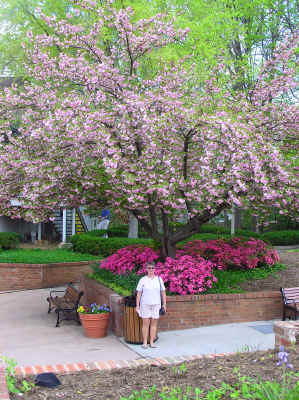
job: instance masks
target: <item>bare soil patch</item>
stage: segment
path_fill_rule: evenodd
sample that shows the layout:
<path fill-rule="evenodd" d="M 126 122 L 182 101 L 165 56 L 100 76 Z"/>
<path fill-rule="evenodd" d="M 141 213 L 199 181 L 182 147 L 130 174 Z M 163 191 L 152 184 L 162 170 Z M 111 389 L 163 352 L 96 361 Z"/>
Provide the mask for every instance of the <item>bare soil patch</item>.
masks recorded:
<path fill-rule="evenodd" d="M 185 362 L 184 372 L 180 373 L 179 365 L 156 366 L 152 365 L 135 368 L 126 368 L 107 371 L 92 371 L 58 376 L 63 385 L 50 389 L 36 386 L 31 393 L 25 394 L 22 398 L 28 400 L 55 400 L 60 399 L 69 400 L 73 399 L 92 400 L 120 400 L 122 396 L 127 398 L 135 390 L 149 389 L 155 384 L 158 389 L 178 387 L 187 388 L 188 386 L 201 388 L 205 393 L 214 388 L 219 388 L 222 382 L 232 385 L 238 382 L 236 367 L 240 376 L 247 376 L 259 380 L 276 380 L 282 382 L 282 368 L 277 366 L 277 350 L 245 353 L 240 353 L 230 356 L 211 358 L 205 357 L 197 360 Z M 293 372 L 299 372 L 299 351 L 298 346 L 289 351 L 289 360 L 293 365 Z M 13 395 L 12 400 L 21 398 Z M 299 377 L 293 377 L 294 384 Z M 155 399 L 161 398 L 156 395 Z"/>

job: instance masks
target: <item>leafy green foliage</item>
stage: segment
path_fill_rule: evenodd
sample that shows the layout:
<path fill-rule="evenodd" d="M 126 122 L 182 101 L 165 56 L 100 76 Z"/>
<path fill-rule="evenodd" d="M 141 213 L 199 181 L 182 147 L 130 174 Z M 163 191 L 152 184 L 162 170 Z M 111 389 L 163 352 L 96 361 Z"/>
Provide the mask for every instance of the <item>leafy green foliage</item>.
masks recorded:
<path fill-rule="evenodd" d="M 271 267 L 267 266 L 250 270 L 221 270 L 223 271 L 215 270 L 213 272 L 218 281 L 213 283 L 213 287 L 205 292 L 205 294 L 228 293 L 241 293 L 245 291 L 241 289 L 240 284 L 247 281 L 259 280 L 264 279 L 271 275 L 274 276 L 278 271 L 286 269 L 286 266 L 278 263 Z"/>
<path fill-rule="evenodd" d="M 20 234 L 12 232 L 0 232 L 0 247 L 5 250 L 9 249 L 13 249 L 17 247 L 19 245 L 20 241 Z"/>
<path fill-rule="evenodd" d="M 52 263 L 69 262 L 84 261 L 95 260 L 99 260 L 99 257 L 88 254 L 75 253 L 75 252 L 69 250 L 61 249 L 46 250 L 38 249 L 17 249 L 4 251 L 0 254 L 0 263 L 22 263 L 31 264 Z"/>
<path fill-rule="evenodd" d="M 128 274 L 124 275 L 117 275 L 108 270 L 101 269 L 97 266 L 93 268 L 94 272 L 90 274 L 89 273 L 89 277 L 98 281 L 102 283 L 113 290 L 117 293 L 121 295 L 126 296 L 130 295 L 136 291 L 137 284 L 140 279 L 140 275 L 133 273 Z"/>
<path fill-rule="evenodd" d="M 2 358 L 4 362 L 5 366 L 5 372 L 7 387 L 9 392 L 18 394 L 21 396 L 25 393 L 30 391 L 34 386 L 34 384 L 30 383 L 25 380 L 22 380 L 21 385 L 17 383 L 16 377 L 15 368 L 17 365 L 16 361 L 12 358 L 8 358 L 4 356 Z"/>
<path fill-rule="evenodd" d="M 106 234 L 107 234 L 109 238 L 114 237 L 123 237 L 128 238 L 129 227 L 128 224 L 121 224 L 119 225 L 115 225 L 111 227 L 106 230 L 97 230 L 99 229 L 93 230 L 88 232 L 88 234 L 93 236 L 102 237 Z M 139 238 L 149 238 L 148 234 L 141 229 L 139 227 L 138 234 Z"/>
<path fill-rule="evenodd" d="M 152 400 L 156 399 L 169 400 L 218 400 L 231 399 L 240 400 L 244 399 L 265 400 L 297 400 L 299 395 L 299 380 L 294 385 L 292 382 L 293 373 L 288 373 L 282 383 L 275 381 L 269 381 L 257 380 L 250 377 L 243 377 L 238 374 L 238 381 L 234 384 L 228 384 L 224 382 L 217 388 L 213 387 L 204 395 L 202 394 L 202 390 L 196 387 L 194 388 L 190 386 L 186 387 L 177 386 L 177 387 L 158 389 L 155 384 L 149 389 L 144 389 L 139 392 L 135 391 L 128 397 L 122 397 L 121 400 Z"/>
<path fill-rule="evenodd" d="M 256 239 L 260 239 L 272 245 L 294 245 L 299 244 L 299 231 L 295 230 L 275 231 L 262 233 L 258 233 L 248 230 L 236 230 L 235 236 L 246 238 L 252 237 Z M 203 225 L 201 229 L 200 233 L 193 235 L 189 238 L 179 243 L 178 247 L 181 247 L 182 244 L 193 240 L 202 240 L 204 241 L 216 239 L 229 239 L 232 237 L 229 229 L 216 225 Z"/>
<path fill-rule="evenodd" d="M 104 257 L 107 257 L 115 252 L 121 248 L 134 244 L 141 244 L 145 245 L 149 247 L 153 246 L 153 241 L 149 239 L 137 239 L 113 237 L 111 238 L 103 238 L 85 233 L 87 234 L 80 234 L 74 235 L 69 239 L 73 246 L 74 251 L 96 255 L 100 255 Z"/>
<path fill-rule="evenodd" d="M 277 264 L 272 267 L 269 266 L 250 270 L 232 270 L 228 271 L 224 270 L 214 270 L 213 273 L 216 277 L 218 281 L 213 283 L 213 288 L 205 290 L 205 294 L 228 293 L 241 293 L 245 291 L 240 288 L 241 283 L 248 281 L 263 279 L 270 275 L 275 275 L 279 270 L 283 270 L 287 267 L 282 264 Z M 93 273 L 89 274 L 89 277 L 102 283 L 113 290 L 118 294 L 126 296 L 135 292 L 140 276 L 134 273 L 129 273 L 125 275 L 117 275 L 108 270 L 101 269 L 99 266 L 96 266 Z M 167 295 L 174 295 L 172 294 L 167 291 Z"/>
<path fill-rule="evenodd" d="M 272 244 L 273 245 L 294 245 L 299 244 L 299 230 L 289 230 L 287 231 L 279 231 L 267 232 L 262 235 L 261 234 L 261 239 Z"/>

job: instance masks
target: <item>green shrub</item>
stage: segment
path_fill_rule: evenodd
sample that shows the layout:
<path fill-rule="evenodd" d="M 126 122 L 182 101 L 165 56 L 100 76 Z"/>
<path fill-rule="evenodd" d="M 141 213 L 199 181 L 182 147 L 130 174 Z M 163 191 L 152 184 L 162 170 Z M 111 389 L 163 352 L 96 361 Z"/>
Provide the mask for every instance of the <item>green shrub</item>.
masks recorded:
<path fill-rule="evenodd" d="M 200 233 L 208 233 L 219 234 L 230 235 L 230 228 L 227 228 L 219 225 L 213 224 L 204 224 L 206 225 L 202 225 L 200 229 Z M 261 234 L 248 230 L 241 229 L 237 229 L 235 233 L 236 236 L 249 237 L 260 238 Z"/>
<path fill-rule="evenodd" d="M 195 240 L 201 240 L 203 241 L 221 239 L 230 239 L 232 235 L 228 234 L 224 234 L 206 233 L 197 233 L 182 241 L 177 244 L 177 248 L 179 248 L 185 243 Z"/>
<path fill-rule="evenodd" d="M 109 238 L 114 237 L 128 237 L 128 232 L 129 228 L 127 224 L 124 224 L 120 225 L 116 225 L 108 228 L 107 232 Z"/>
<path fill-rule="evenodd" d="M 108 230 L 93 230 L 86 233 L 92 236 L 102 237 L 106 234 L 107 234 L 109 238 L 117 237 L 119 238 L 121 237 L 128 238 L 128 225 L 119 225 L 106 229 Z M 149 238 L 148 234 L 141 229 L 139 228 L 138 234 L 139 238 Z"/>
<path fill-rule="evenodd" d="M 230 228 L 226 228 L 226 227 L 214 224 L 205 224 L 200 227 L 200 233 L 204 233 L 223 234 L 230 234 Z"/>
<path fill-rule="evenodd" d="M 285 231 L 277 231 L 267 232 L 261 235 L 261 239 L 272 244 L 273 245 L 294 245 L 299 244 L 299 230 L 289 230 Z"/>
<path fill-rule="evenodd" d="M 107 233 L 107 230 L 101 230 L 97 229 L 95 230 L 89 231 L 84 234 L 87 235 L 87 234 L 94 237 L 103 237 L 103 235 Z"/>
<path fill-rule="evenodd" d="M 113 237 L 111 238 L 104 238 L 96 236 L 90 235 L 90 232 L 85 234 L 80 234 L 74 235 L 69 239 L 73 246 L 74 251 L 83 253 L 87 253 L 95 255 L 100 255 L 104 257 L 107 257 L 115 252 L 121 248 L 131 245 L 136 244 L 142 244 L 150 247 L 153 246 L 153 241 L 149 239 L 137 239 Z"/>
<path fill-rule="evenodd" d="M 13 232 L 0 232 L 0 247 L 5 250 L 16 248 L 19 244 L 20 243 L 21 235 L 17 233 Z"/>

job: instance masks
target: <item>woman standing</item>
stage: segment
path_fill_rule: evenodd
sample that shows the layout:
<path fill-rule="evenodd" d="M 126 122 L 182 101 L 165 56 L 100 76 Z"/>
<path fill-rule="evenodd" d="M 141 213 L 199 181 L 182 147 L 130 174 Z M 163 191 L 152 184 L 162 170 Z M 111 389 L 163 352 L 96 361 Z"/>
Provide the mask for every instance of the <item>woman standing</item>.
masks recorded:
<path fill-rule="evenodd" d="M 154 342 L 156 337 L 158 318 L 159 320 L 159 311 L 161 307 L 161 296 L 162 298 L 162 306 L 166 313 L 166 296 L 165 287 L 162 278 L 155 275 L 155 265 L 152 261 L 146 264 L 147 275 L 139 280 L 137 287 L 136 311 L 142 319 L 142 323 L 143 348 L 147 348 L 147 342 L 149 332 L 150 334 L 150 347 L 155 347 Z"/>

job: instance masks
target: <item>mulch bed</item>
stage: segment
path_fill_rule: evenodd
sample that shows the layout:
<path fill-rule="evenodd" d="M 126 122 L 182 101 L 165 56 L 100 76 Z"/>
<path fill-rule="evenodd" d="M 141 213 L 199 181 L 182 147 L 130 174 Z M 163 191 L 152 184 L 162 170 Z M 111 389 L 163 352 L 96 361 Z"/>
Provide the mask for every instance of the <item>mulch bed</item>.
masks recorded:
<path fill-rule="evenodd" d="M 222 382 L 233 385 L 238 381 L 237 374 L 257 379 L 282 381 L 282 367 L 277 367 L 277 350 L 271 350 L 246 353 L 239 353 L 230 356 L 218 357 L 213 359 L 205 357 L 197 360 L 185 362 L 183 372 L 179 365 L 156 366 L 152 365 L 135 368 L 126 368 L 107 371 L 92 371 L 58 376 L 63 384 L 53 389 L 36 387 L 30 392 L 21 397 L 27 400 L 55 400 L 60 399 L 69 400 L 73 399 L 96 400 L 120 400 L 122 396 L 127 398 L 135 390 L 149 389 L 156 384 L 157 389 L 179 387 L 185 388 L 189 386 L 193 388 L 198 387 L 205 393 L 213 388 L 219 388 Z M 293 372 L 299 372 L 299 350 L 298 346 L 289 350 L 289 360 L 293 365 Z M 20 399 L 18 395 L 12 395 L 11 400 Z M 298 377 L 293 376 L 291 381 L 295 383 Z M 155 399 L 160 398 L 157 393 Z"/>

